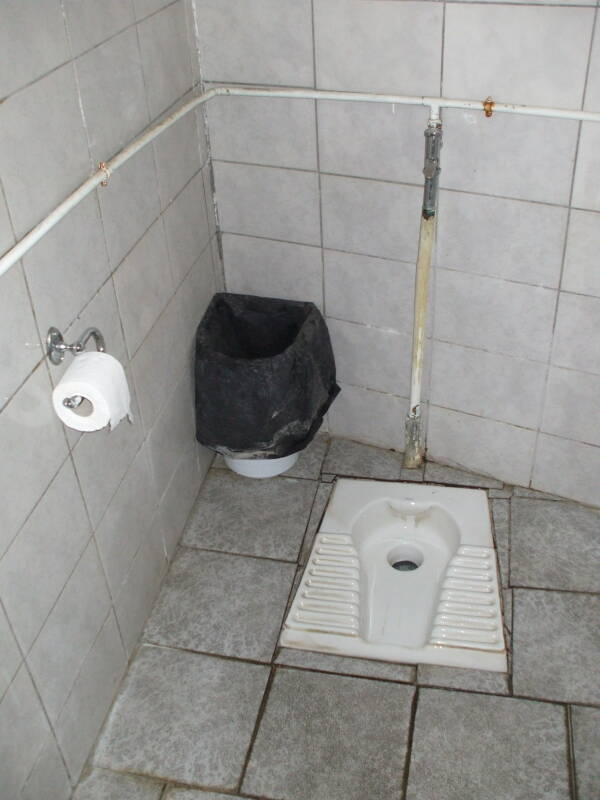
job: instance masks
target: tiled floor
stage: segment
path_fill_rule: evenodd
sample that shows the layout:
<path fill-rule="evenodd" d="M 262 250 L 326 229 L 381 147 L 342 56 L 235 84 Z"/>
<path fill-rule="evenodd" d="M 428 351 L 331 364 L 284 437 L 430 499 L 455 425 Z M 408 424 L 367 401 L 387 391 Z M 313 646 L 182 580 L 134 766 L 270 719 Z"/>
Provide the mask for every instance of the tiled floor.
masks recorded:
<path fill-rule="evenodd" d="M 183 539 L 88 770 L 77 791 L 75 800 L 225 800 L 235 798 L 269 798 L 275 800 L 597 800 L 600 796 L 600 511 L 502 485 L 499 481 L 428 463 L 424 473 L 403 471 L 398 454 L 340 440 L 317 439 L 287 476 L 259 482 L 232 475 L 218 459 L 203 486 Z M 511 668 L 508 675 L 440 667 L 400 665 L 276 648 L 287 605 L 300 576 L 336 475 L 427 481 L 485 488 L 490 495 L 502 580 L 507 638 L 511 645 Z"/>

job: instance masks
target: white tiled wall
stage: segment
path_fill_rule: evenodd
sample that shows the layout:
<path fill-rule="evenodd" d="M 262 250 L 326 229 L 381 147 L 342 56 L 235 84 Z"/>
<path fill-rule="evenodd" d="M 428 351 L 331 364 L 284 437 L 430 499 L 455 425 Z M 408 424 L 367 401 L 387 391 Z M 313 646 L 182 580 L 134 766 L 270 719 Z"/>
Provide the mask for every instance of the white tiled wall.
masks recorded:
<path fill-rule="evenodd" d="M 66 800 L 77 780 L 123 674 L 209 462 L 208 454 L 195 445 L 191 374 L 193 333 L 220 279 L 212 197 L 206 197 L 210 168 L 202 114 L 192 114 L 112 176 L 108 186 L 91 195 L 0 280 L 0 311 L 5 339 L 0 355 L 0 747 L 1 800 Z M 193 89 L 198 71 L 195 51 L 189 48 L 184 0 L 5 0 L 0 28 L 0 61 L 0 109 L 0 248 L 3 252 L 89 174 L 97 161 L 106 159 Z M 42 344 L 48 326 L 57 325 L 71 341 L 89 325 L 97 325 L 105 335 L 108 350 L 124 363 L 133 395 L 134 423 L 123 422 L 115 431 L 80 435 L 64 429 L 51 408 L 51 390 L 63 371 L 43 358 Z"/>
<path fill-rule="evenodd" d="M 588 502 L 600 505 L 598 407 L 600 312 L 598 257 L 600 234 L 600 126 L 567 121 L 446 110 L 430 349 L 431 375 L 428 444 L 431 457 Z M 346 103 L 222 98 L 211 102 L 208 113 L 227 286 L 229 290 L 315 300 L 325 312 L 332 336 L 343 391 L 328 416 L 331 432 L 401 449 L 408 383 L 412 290 L 421 197 L 424 109 Z M 207 82 L 230 82 L 482 98 L 600 110 L 600 29 L 596 0 L 565 2 L 434 2 L 403 0 L 194 0 L 199 22 L 200 51 Z"/>

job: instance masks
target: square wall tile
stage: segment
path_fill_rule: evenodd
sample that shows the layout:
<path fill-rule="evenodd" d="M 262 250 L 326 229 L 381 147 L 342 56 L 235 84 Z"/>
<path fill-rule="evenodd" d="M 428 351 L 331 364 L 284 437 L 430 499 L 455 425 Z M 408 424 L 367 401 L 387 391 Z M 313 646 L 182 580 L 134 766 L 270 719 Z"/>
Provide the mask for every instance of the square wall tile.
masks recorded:
<path fill-rule="evenodd" d="M 67 699 L 84 661 L 106 619 L 110 606 L 110 599 L 104 576 L 93 540 L 88 546 L 68 580 L 59 598 L 49 615 L 27 658 L 29 667 L 51 722 L 55 723 Z"/>
<path fill-rule="evenodd" d="M 399 450 L 404 449 L 404 421 L 409 401 L 401 397 L 341 383 L 341 391 L 328 413 L 330 432 L 336 436 L 359 439 L 365 442 L 383 447 L 392 447 Z"/>
<path fill-rule="evenodd" d="M 229 97 L 221 96 L 212 100 L 206 107 L 211 141 L 211 155 L 213 159 L 312 170 L 317 167 L 315 101 L 279 98 Z"/>
<path fill-rule="evenodd" d="M 324 254 L 326 310 L 328 317 L 385 328 L 412 335 L 414 282 L 414 264 L 381 259 L 330 250 L 325 250 Z"/>
<path fill-rule="evenodd" d="M 431 406 L 429 412 L 429 425 L 427 435 L 429 457 L 435 460 L 480 471 L 510 483 L 528 485 L 532 466 L 536 435 L 535 431 L 480 417 L 448 410 L 437 406 Z"/>
<path fill-rule="evenodd" d="M 242 663 L 170 649 L 144 646 L 140 650 L 129 671 L 99 743 L 94 760 L 97 766 L 158 776 L 179 782 L 234 789 L 240 776 L 269 672 L 266 666 Z"/>
<path fill-rule="evenodd" d="M 176 556 L 151 616 L 144 631 L 144 640 L 156 644 L 240 658 L 270 662 L 278 637 L 295 571 L 295 565 L 266 560 L 226 554 L 183 549 Z M 247 587 L 248 591 L 241 591 L 241 586 Z"/>
<path fill-rule="evenodd" d="M 138 23 L 138 32 L 150 115 L 153 119 L 183 96 L 192 86 L 191 55 L 187 35 L 184 3 L 179 0 L 158 13 Z"/>
<path fill-rule="evenodd" d="M 388 800 L 401 785 L 413 692 L 412 686 L 309 672 L 305 670 L 282 669 L 277 671 L 243 782 L 243 792 L 256 795 L 304 800 L 323 798 L 330 800 L 362 800 L 367 797 L 377 800 Z"/>
<path fill-rule="evenodd" d="M 327 322 L 334 352 L 338 377 L 345 383 L 385 392 L 406 396 L 409 388 L 411 339 L 408 335 L 364 325 L 359 325 L 328 318 Z"/>
<path fill-rule="evenodd" d="M 444 78 L 443 95 L 451 97 L 491 97 L 502 102 L 573 108 L 581 107 L 594 14 L 591 8 L 512 7 L 465 3 L 449 5 L 446 14 L 444 40 Z M 465 46 L 466 31 L 470 43 Z"/>
<path fill-rule="evenodd" d="M 303 301 L 312 301 L 322 310 L 323 304 L 322 273 L 322 257 L 320 248 L 225 233 L 222 238 L 227 290 L 232 292 Z"/>
<path fill-rule="evenodd" d="M 12 225 L 9 217 L 8 208 L 4 197 L 4 193 L 0 185 L 0 252 L 4 253 L 14 244 L 15 240 L 12 229 Z"/>
<path fill-rule="evenodd" d="M 324 247 L 332 249 L 412 262 L 416 259 L 417 250 L 422 190 L 417 187 L 360 179 L 323 175 L 321 181 Z"/>
<path fill-rule="evenodd" d="M 0 81 L 0 98 L 4 98 L 14 91 L 38 78 L 69 59 L 69 45 L 64 23 L 60 0 L 6 0 L 3 4 L 3 24 L 0 33 L 0 48 L 6 68 L 2 70 Z"/>
<path fill-rule="evenodd" d="M 0 410 L 5 405 L 16 390 L 43 356 L 42 350 L 31 303 L 21 264 L 17 263 L 6 273 L 0 277 L 0 308 L 4 325 L 11 338 L 10 343 L 0 351 Z"/>
<path fill-rule="evenodd" d="M 0 607 L 0 699 L 3 695 L 11 683 L 22 661 L 21 653 L 19 649 L 15 638 L 12 631 L 7 617 L 2 607 Z"/>
<path fill-rule="evenodd" d="M 111 612 L 87 655 L 56 725 L 56 732 L 58 741 L 72 779 L 77 781 L 99 733 L 106 714 L 110 707 L 120 682 L 126 670 L 127 660 L 120 637 L 114 613 Z"/>
<path fill-rule="evenodd" d="M 543 434 L 540 434 L 531 484 L 533 488 L 572 499 L 595 506 L 600 506 L 600 490 L 598 479 L 600 472 L 600 448 L 595 446 Z"/>
<path fill-rule="evenodd" d="M 45 337 L 47 330 L 51 325 L 57 327 L 63 332 L 73 321 L 82 308 L 87 304 L 109 276 L 110 269 L 97 197 L 95 192 L 76 207 L 30 251 L 24 257 L 23 262 L 41 335 Z M 56 290 L 58 274 L 60 271 L 60 290 Z"/>
<path fill-rule="evenodd" d="M 314 86 L 311 0 L 246 0 L 242 7 L 237 0 L 199 0 L 196 4 L 201 22 L 198 32 L 201 57 L 201 67 L 204 79 L 210 81 L 305 86 Z"/>
<path fill-rule="evenodd" d="M 80 57 L 76 63 L 81 101 L 86 124 L 92 157 L 95 162 L 105 161 L 124 146 L 148 124 L 149 120 L 137 33 L 135 27 L 131 27 Z"/>
<path fill-rule="evenodd" d="M 195 440 L 194 386 L 193 375 L 185 374 L 174 388 L 148 436 L 148 448 L 157 494 L 161 497 L 173 475 L 182 455 Z"/>
<path fill-rule="evenodd" d="M 184 284 L 165 308 L 132 360 L 132 369 L 136 392 L 139 398 L 141 416 L 145 433 L 149 433 L 173 388 L 181 378 L 185 370 L 192 366 L 187 354 L 193 337 L 187 334 L 183 288 Z M 156 369 L 157 364 L 161 365 L 160 369 Z"/>
<path fill-rule="evenodd" d="M 320 245 L 320 230 L 318 184 L 317 174 L 313 173 L 264 167 L 216 162 L 213 166 L 215 178 L 217 199 L 221 229 L 226 232 L 259 236 L 304 244 Z"/>
<path fill-rule="evenodd" d="M 445 188 L 542 202 L 567 205 L 569 201 L 578 130 L 578 121 L 546 119 L 498 113 L 488 120 L 482 113 L 455 109 L 444 109 L 444 146 L 441 159 L 440 185 Z M 502 169 L 491 169 L 490 164 L 502 164 Z"/>
<path fill-rule="evenodd" d="M 458 800 L 465 797 L 476 797 L 480 800 L 543 800 L 569 800 L 569 784 L 564 710 L 558 706 L 513 699 L 431 689 L 420 691 L 415 724 L 406 800 L 429 797 L 439 800 Z"/>
<path fill-rule="evenodd" d="M 598 399 L 600 395 L 600 375 L 596 375 L 551 367 L 548 378 L 544 408 L 544 414 L 541 428 L 544 432 L 600 446 L 600 416 L 598 412 Z M 573 414 L 573 408 L 578 411 Z"/>
<path fill-rule="evenodd" d="M 495 353 L 541 361 L 547 361 L 550 348 L 557 292 L 553 290 L 441 269 L 436 271 L 436 284 L 435 335 L 437 339 L 470 347 L 481 348 Z"/>
<path fill-rule="evenodd" d="M 589 297 L 561 292 L 559 300 L 552 355 L 553 365 L 600 374 L 600 349 L 597 345 L 600 332 L 600 297 Z"/>
<path fill-rule="evenodd" d="M 166 526 L 161 512 L 157 510 L 155 517 L 144 536 L 126 577 L 121 585 L 120 591 L 114 602 L 116 616 L 127 657 L 130 657 L 138 643 L 139 638 L 159 592 L 161 582 L 167 569 L 167 557 L 164 539 L 168 538 Z"/>
<path fill-rule="evenodd" d="M 130 0 L 105 0 L 100 4 L 93 0 L 65 0 L 64 8 L 72 49 L 75 56 L 108 39 L 131 24 L 134 20 L 133 6 Z"/>
<path fill-rule="evenodd" d="M 163 221 L 160 217 L 151 226 L 124 259 L 114 274 L 114 284 L 129 355 L 133 356 L 176 289 L 171 271 Z"/>
<path fill-rule="evenodd" d="M 72 789 L 68 774 L 54 734 L 49 734 L 45 744 L 19 795 L 20 800 L 37 800 L 41 797 L 53 798 L 51 800 L 70 800 Z"/>
<path fill-rule="evenodd" d="M 422 165 L 424 145 L 424 132 L 428 116 L 427 110 L 421 107 L 358 102 L 318 101 L 319 157 L 322 172 L 400 182 L 420 184 L 422 180 Z"/>
<path fill-rule="evenodd" d="M 599 152 L 600 132 L 598 128 L 598 123 L 584 122 L 581 129 L 573 190 L 572 204 L 577 207 L 591 210 L 600 211 L 600 156 Z"/>
<path fill-rule="evenodd" d="M 178 544 L 202 483 L 208 469 L 201 470 L 198 455 L 198 449 L 192 445 L 181 457 L 170 483 L 160 501 L 159 510 L 162 526 L 162 536 L 167 557 L 172 558 Z"/>
<path fill-rule="evenodd" d="M 600 23 L 596 17 L 596 23 L 593 38 L 593 44 L 589 68 L 588 79 L 586 89 L 584 108 L 588 110 L 596 110 L 600 108 Z"/>
<path fill-rule="evenodd" d="M 105 513 L 95 535 L 98 548 L 112 597 L 117 598 L 122 583 L 129 571 L 132 561 L 142 542 L 149 535 L 156 507 L 156 495 L 146 446 L 142 446 L 128 470 Z"/>
<path fill-rule="evenodd" d="M 29 650 L 49 613 L 90 539 L 91 532 L 84 504 L 70 458 L 64 464 L 0 562 L 0 596 L 24 653 Z"/>
<path fill-rule="evenodd" d="M 563 290 L 600 297 L 600 278 L 598 267 L 598 254 L 600 250 L 600 214 L 572 209 L 570 218 L 564 269 L 561 286 Z"/>
<path fill-rule="evenodd" d="M 199 258 L 209 241 L 209 230 L 202 172 L 198 172 L 190 181 L 164 212 L 164 220 L 175 285 L 179 286 L 190 270 L 195 261 Z"/>
<path fill-rule="evenodd" d="M 212 470 L 203 484 L 182 541 L 187 546 L 296 562 L 317 488 L 316 482 L 290 478 L 279 478 L 259 481 L 222 470 Z"/>
<path fill-rule="evenodd" d="M 600 593 L 600 580 L 596 566 L 600 558 L 600 512 L 569 503 L 513 497 L 511 504 L 511 585 L 573 591 Z"/>
<path fill-rule="evenodd" d="M 206 159 L 205 153 L 204 130 L 199 128 L 196 114 L 190 112 L 170 128 L 163 132 L 154 142 L 161 206 L 164 210 L 186 185 L 201 167 Z"/>
<path fill-rule="evenodd" d="M 107 246 L 112 267 L 116 268 L 127 253 L 158 216 L 160 212 L 155 164 L 152 149 L 146 148 L 140 151 L 116 173 L 111 176 L 108 186 L 99 188 L 98 192 Z"/>
<path fill-rule="evenodd" d="M 455 192 L 441 191 L 439 201 L 439 219 L 437 233 L 436 263 L 442 267 L 548 287 L 558 287 L 567 221 L 567 209 L 547 205 Z"/>
<path fill-rule="evenodd" d="M 542 363 L 513 358 L 484 351 L 436 341 L 434 345 L 431 390 L 431 402 L 437 405 L 524 427 L 536 428 L 539 422 L 548 366 Z"/>
<path fill-rule="evenodd" d="M 73 65 L 67 64 L 7 99 L 0 108 L 0 171 L 16 234 L 21 237 L 81 182 L 88 177 L 91 165 L 79 102 Z M 40 27 L 40 20 L 36 19 L 31 30 Z M 44 180 L 40 180 L 40 167 L 44 165 Z M 12 16 L 19 14 L 13 10 Z"/>
<path fill-rule="evenodd" d="M 51 396 L 52 388 L 48 376 L 46 364 L 42 363 L 3 409 L 0 415 L 0 451 L 3 455 L 0 471 L 0 496 L 11 499 L 10 503 L 3 503 L 0 509 L 0 554 L 4 553 L 68 454 L 62 426 L 52 407 Z"/>
<path fill-rule="evenodd" d="M 381 92 L 401 94 L 439 95 L 440 86 L 440 56 L 442 44 L 442 8 L 438 3 L 398 2 L 362 2 L 358 0 L 316 0 L 314 7 L 315 40 L 318 88 Z"/>
<path fill-rule="evenodd" d="M 36 761 L 50 733 L 50 727 L 24 664 L 18 672 L 11 685 L 0 702 L 0 761 L 3 765 L 2 776 L 2 791 L 7 799 L 20 797 L 20 791 Z"/>
<path fill-rule="evenodd" d="M 600 703 L 600 687 L 597 679 L 600 660 L 600 643 L 597 622 L 600 611 L 600 596 L 567 592 L 514 589 L 513 641 L 513 688 L 515 694 L 563 702 Z"/>

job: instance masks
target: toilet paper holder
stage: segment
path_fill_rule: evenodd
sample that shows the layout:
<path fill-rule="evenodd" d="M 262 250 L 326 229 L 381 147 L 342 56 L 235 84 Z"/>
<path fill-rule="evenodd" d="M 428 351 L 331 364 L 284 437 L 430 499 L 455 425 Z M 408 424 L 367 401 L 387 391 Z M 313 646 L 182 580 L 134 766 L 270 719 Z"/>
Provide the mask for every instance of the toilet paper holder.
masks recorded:
<path fill-rule="evenodd" d="M 52 364 L 59 365 L 63 360 L 66 352 L 70 352 L 76 355 L 84 350 L 90 338 L 94 339 L 96 345 L 96 349 L 100 352 L 105 352 L 105 341 L 103 336 L 99 329 L 92 327 L 87 328 L 77 340 L 72 344 L 65 343 L 62 333 L 55 327 L 49 327 L 46 339 L 46 352 Z"/>

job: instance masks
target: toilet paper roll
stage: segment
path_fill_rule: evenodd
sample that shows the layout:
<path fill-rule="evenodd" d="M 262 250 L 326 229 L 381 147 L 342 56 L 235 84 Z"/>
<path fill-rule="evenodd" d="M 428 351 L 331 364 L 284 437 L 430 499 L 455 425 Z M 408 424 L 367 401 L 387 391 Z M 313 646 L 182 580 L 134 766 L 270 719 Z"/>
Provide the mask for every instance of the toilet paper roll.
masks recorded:
<path fill-rule="evenodd" d="M 99 430 L 109 425 L 112 430 L 125 416 L 130 416 L 130 394 L 124 370 L 120 362 L 111 355 L 101 352 L 90 352 L 77 355 L 53 391 L 53 405 L 57 415 L 65 425 L 77 430 L 87 432 Z M 64 405 L 64 399 L 82 397 L 84 402 L 73 409 Z"/>

